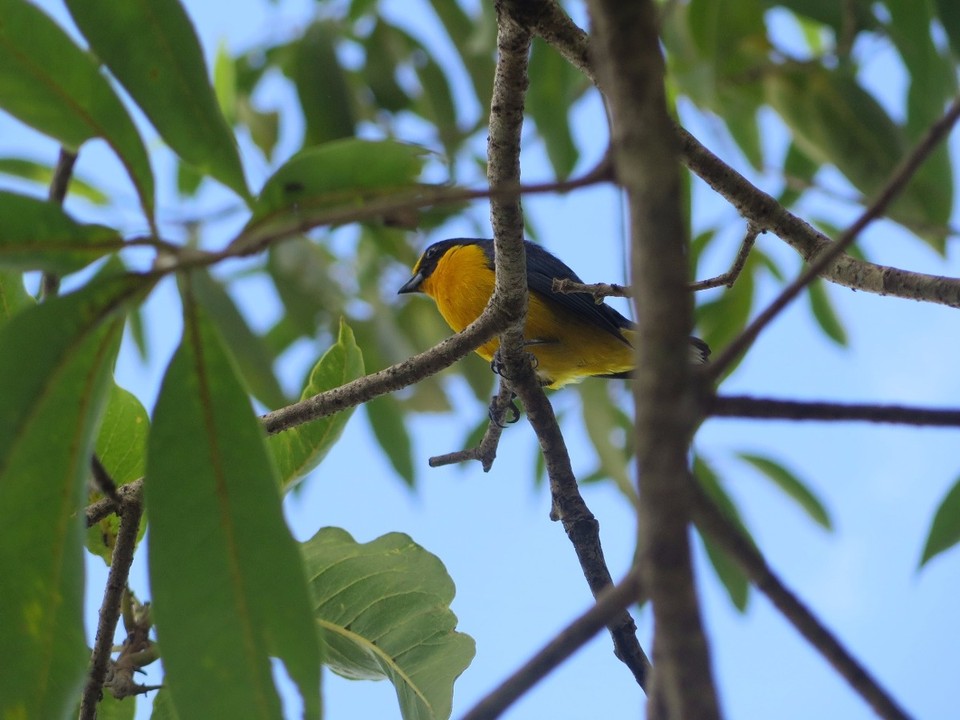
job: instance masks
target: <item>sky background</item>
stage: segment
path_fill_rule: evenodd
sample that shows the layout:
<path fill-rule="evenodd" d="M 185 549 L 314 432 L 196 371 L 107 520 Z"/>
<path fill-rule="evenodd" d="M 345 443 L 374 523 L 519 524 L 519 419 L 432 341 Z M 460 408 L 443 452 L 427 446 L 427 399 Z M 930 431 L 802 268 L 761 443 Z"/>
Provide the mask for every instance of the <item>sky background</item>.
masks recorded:
<path fill-rule="evenodd" d="M 917 565 L 933 512 L 960 472 L 957 431 L 853 424 L 771 423 L 719 419 L 707 421 L 695 439 L 695 449 L 717 468 L 772 567 L 912 714 L 924 718 L 954 717 L 958 701 L 960 553 L 950 552 L 918 572 Z M 487 475 L 476 466 L 429 469 L 427 457 L 455 450 L 484 413 L 454 369 L 446 371 L 458 412 L 411 420 L 418 487 L 410 492 L 392 472 L 359 409 L 331 454 L 285 505 L 295 537 L 306 540 L 322 526 L 340 526 L 364 543 L 390 531 L 402 531 L 442 559 L 459 590 L 452 606 L 462 630 L 477 640 L 477 657 L 455 686 L 454 717 L 463 713 L 590 604 L 590 594 L 562 527 L 549 521 L 549 491 L 532 483 L 536 444 L 531 428 L 522 421 L 504 432 L 495 466 Z M 955 310 L 828 287 L 849 335 L 848 349 L 829 343 L 813 323 L 805 299 L 792 304 L 763 335 L 722 391 L 791 398 L 882 402 L 941 407 L 960 407 L 960 317 Z M 696 570 L 723 708 L 730 718 L 869 718 L 874 714 L 760 595 L 753 592 L 746 615 L 734 610 L 697 544 Z M 565 197 L 528 197 L 523 204 L 542 241 L 588 281 L 623 281 L 625 243 L 620 198 L 611 187 L 593 187 Z M 643 698 L 604 632 L 515 705 L 505 716 L 514 720 L 642 717 Z M 318 6 L 305 0 L 268 3 L 257 0 L 191 0 L 186 3 L 210 59 L 221 42 L 236 53 L 263 41 L 293 37 L 309 22 Z M 179 303 L 169 280 L 149 300 L 151 364 L 143 366 L 127 342 L 118 367 L 117 379 L 151 408 L 162 373 L 180 336 Z M 944 275 L 960 275 L 960 252 L 952 239 L 945 260 L 888 222 L 869 227 L 861 244 L 873 262 Z M 635 527 L 631 511 L 611 483 L 584 486 L 583 495 L 599 521 L 607 559 L 615 578 L 626 572 L 633 552 Z M 738 450 L 769 454 L 804 478 L 826 503 L 835 527 L 828 534 L 734 455 Z M 387 683 L 350 682 L 324 672 L 325 709 L 327 718 L 399 718 L 393 687 Z M 700 276 L 723 272 L 736 251 L 745 226 L 733 209 L 699 183 L 695 186 L 694 229 L 724 228 Z M 81 153 L 76 172 L 129 199 L 118 222 L 131 234 L 144 229 L 131 188 L 103 145 L 93 143 Z M 889 109 L 900 107 L 907 78 L 881 42 L 858 45 L 866 79 Z M 153 161 L 160 185 L 160 215 L 169 220 L 210 213 L 232 199 L 209 182 L 199 201 L 182 204 L 174 194 L 169 155 L 160 150 Z M 595 93 L 576 106 L 574 128 L 582 156 L 578 171 L 590 168 L 606 148 L 606 123 Z M 57 146 L 0 114 L 0 156 L 18 155 L 54 162 Z M 579 394 L 563 390 L 550 397 L 566 413 L 565 432 L 575 470 L 592 470 L 594 458 L 579 419 Z M 237 296 L 257 330 L 269 327 L 281 310 L 267 282 L 249 281 Z M 681 107 L 683 122 L 710 148 L 741 168 L 745 165 L 718 123 Z M 431 43 L 439 36 L 432 14 L 399 1 L 382 3 L 391 17 Z M 303 345 L 280 365 L 281 382 L 291 391 L 324 347 Z M 799 212 L 845 224 L 855 215 L 823 192 L 808 196 Z M 523 160 L 525 182 L 551 178 L 542 149 L 528 131 Z M 416 243 L 473 232 L 487 217 L 487 204 L 477 203 L 469 216 Z M 101 560 L 89 561 L 88 614 L 92 638 L 105 575 Z M 793 277 L 800 266 L 795 252 L 768 234 L 757 241 Z M 764 115 L 764 138 L 773 164 L 785 151 L 786 132 L 772 114 Z M 780 43 L 796 44 L 791 24 L 775 12 L 769 19 Z M 141 597 L 149 598 L 143 551 L 131 578 Z M 636 613 L 642 643 L 649 651 L 652 619 L 648 608 Z M 257 188 L 270 170 L 251 155 L 248 179 Z M 852 192 L 839 175 L 827 172 L 818 179 L 843 195 Z M 288 156 L 300 138 L 294 120 L 277 156 Z M 292 95 L 279 89 L 259 99 L 268 107 L 290 103 Z M 771 299 L 778 286 L 766 275 L 758 285 L 760 299 Z M 60 2 L 44 0 L 38 4 L 69 26 Z M 75 202 L 67 208 L 82 218 L 93 217 L 90 206 Z M 219 230 L 207 238 L 214 245 L 228 237 L 229 221 Z M 409 272 L 401 267 L 383 282 L 400 285 Z M 767 178 L 751 176 L 767 192 L 779 189 Z M 444 45 L 437 56 L 450 61 L 455 51 Z M 951 138 L 953 159 L 958 158 L 957 132 Z M 0 178 L 3 187 L 26 188 Z M 137 717 L 150 716 L 143 701 Z M 160 149 L 151 128 L 151 149 Z"/>

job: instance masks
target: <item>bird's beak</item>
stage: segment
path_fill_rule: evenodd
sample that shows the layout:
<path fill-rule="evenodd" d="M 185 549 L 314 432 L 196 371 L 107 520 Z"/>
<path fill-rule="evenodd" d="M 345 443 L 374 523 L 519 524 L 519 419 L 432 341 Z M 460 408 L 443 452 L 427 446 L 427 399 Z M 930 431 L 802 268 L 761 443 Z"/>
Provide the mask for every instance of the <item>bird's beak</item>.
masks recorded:
<path fill-rule="evenodd" d="M 417 272 L 405 283 L 398 289 L 398 294 L 403 294 L 416 292 L 420 292 L 420 287 L 424 279 L 422 272 Z"/>

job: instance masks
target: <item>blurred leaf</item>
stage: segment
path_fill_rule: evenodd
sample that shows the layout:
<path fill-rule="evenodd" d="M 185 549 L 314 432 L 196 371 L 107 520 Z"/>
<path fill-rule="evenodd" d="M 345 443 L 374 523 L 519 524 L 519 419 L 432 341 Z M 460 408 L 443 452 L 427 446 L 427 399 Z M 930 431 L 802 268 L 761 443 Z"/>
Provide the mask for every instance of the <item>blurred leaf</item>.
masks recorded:
<path fill-rule="evenodd" d="M 279 139 L 279 113 L 275 111 L 260 111 L 253 108 L 248 99 L 244 98 L 237 103 L 238 121 L 248 128 L 251 139 L 269 161 L 271 159 Z"/>
<path fill-rule="evenodd" d="M 349 408 L 340 412 L 281 432 L 268 437 L 268 446 L 273 455 L 282 487 L 286 490 L 297 479 L 303 476 L 318 465 L 336 442 L 355 408 Z M 301 396 L 301 400 L 327 390 L 338 387 L 364 374 L 363 358 L 350 327 L 341 320 L 337 342 L 327 350 L 314 367 Z"/>
<path fill-rule="evenodd" d="M 61 274 L 73 272 L 101 257 L 123 247 L 123 241 L 116 230 L 100 225 L 77 223 L 56 203 L 0 190 L 0 219 L 3 229 L 0 239 L 0 262 L 5 266 L 25 270 L 40 269 Z"/>
<path fill-rule="evenodd" d="M 930 527 L 919 565 L 922 568 L 929 560 L 960 542 L 960 479 L 951 488 L 938 507 Z"/>
<path fill-rule="evenodd" d="M 367 402 L 364 406 L 372 429 L 378 442 L 394 469 L 410 488 L 415 487 L 415 470 L 413 464 L 411 439 L 406 427 L 405 416 L 401 404 L 390 395 L 384 395 Z"/>
<path fill-rule="evenodd" d="M 787 123 L 799 148 L 815 162 L 834 164 L 868 200 L 878 194 L 907 150 L 905 135 L 876 100 L 849 74 L 841 70 L 831 71 L 815 64 L 779 66 L 778 71 L 768 73 L 765 78 L 768 101 Z M 947 224 L 952 207 L 952 182 L 948 173 L 944 178 L 942 167 L 936 163 L 914 177 L 888 211 L 890 217 L 915 231 L 919 228 L 933 228 L 922 237 L 938 251 L 943 252 L 944 234 L 940 229 Z"/>
<path fill-rule="evenodd" d="M 0 328 L 11 318 L 21 311 L 36 304 L 24 287 L 22 274 L 18 272 L 0 270 Z"/>
<path fill-rule="evenodd" d="M 454 158 L 463 135 L 458 126 L 457 109 L 450 81 L 442 66 L 434 59 L 425 46 L 417 45 L 422 59 L 416 66 L 417 74 L 423 90 L 422 94 L 415 103 L 415 107 L 420 114 L 434 124 L 449 161 Z"/>
<path fill-rule="evenodd" d="M 753 303 L 755 281 L 753 276 L 757 263 L 752 252 L 744 268 L 733 287 L 721 293 L 717 299 L 701 303 L 696 310 L 697 325 L 700 329 L 704 340 L 715 350 L 725 346 L 742 331 L 748 321 Z"/>
<path fill-rule="evenodd" d="M 177 190 L 181 197 L 191 197 L 196 195 L 205 177 L 204 175 L 193 166 L 177 157 L 176 162 L 176 180 Z"/>
<path fill-rule="evenodd" d="M 493 7 L 486 3 L 480 3 L 480 12 L 478 16 L 470 16 L 458 3 L 447 0 L 430 0 L 433 8 L 458 52 L 471 80 L 478 103 L 481 108 L 488 108 L 491 100 L 495 67 L 494 55 L 495 51 L 495 19 L 493 13 Z"/>
<path fill-rule="evenodd" d="M 53 168 L 48 165 L 24 158 L 10 157 L 2 157 L 0 161 L 0 173 L 32 181 L 49 188 L 53 175 Z M 81 198 L 98 205 L 106 205 L 109 201 L 109 197 L 103 192 L 86 181 L 74 175 L 71 178 L 68 190 L 70 195 Z"/>
<path fill-rule="evenodd" d="M 127 317 L 130 336 L 133 341 L 141 360 L 144 361 L 149 357 L 147 340 L 145 332 L 143 312 L 141 306 L 136 306 L 129 311 Z"/>
<path fill-rule="evenodd" d="M 745 612 L 749 599 L 749 580 L 737 564 L 705 534 L 701 533 L 709 560 L 734 606 L 741 612 Z M 693 463 L 694 476 L 704 490 L 727 518 L 740 529 L 748 540 L 753 544 L 753 539 L 743 522 L 735 504 L 723 488 L 717 475 L 702 457 L 695 455 Z"/>
<path fill-rule="evenodd" d="M 402 34 L 381 19 L 378 19 L 369 35 L 363 43 L 366 59 L 363 76 L 373 95 L 378 110 L 395 113 L 410 107 L 412 100 L 399 84 L 396 78 L 398 66 L 409 59 L 410 49 Z"/>
<path fill-rule="evenodd" d="M 768 9 L 775 7 L 785 7 L 802 16 L 807 17 L 829 26 L 838 38 L 842 38 L 845 33 L 856 34 L 862 30 L 874 27 L 876 23 L 872 11 L 872 0 L 845 0 L 841 2 L 834 0 L 762 0 L 764 6 Z"/>
<path fill-rule="evenodd" d="M 565 179 L 570 175 L 579 157 L 579 152 L 574 142 L 569 121 L 569 111 L 573 102 L 584 88 L 584 76 L 577 70 L 552 47 L 543 41 L 534 40 L 528 69 L 530 84 L 527 93 L 527 109 L 543 139 L 549 160 L 558 179 Z"/>
<path fill-rule="evenodd" d="M 365 544 L 358 543 L 346 532 L 337 528 L 324 528 L 302 546 L 314 597 L 315 616 L 328 647 L 325 663 L 338 674 L 351 679 L 389 679 L 396 689 L 402 717 L 406 720 L 443 720 L 451 715 L 453 682 L 467 668 L 475 653 L 474 639 L 455 630 L 457 619 L 449 608 L 456 589 L 440 560 L 416 544 L 406 534 L 392 533 Z"/>
<path fill-rule="evenodd" d="M 301 335 L 312 336 L 316 332 L 318 324 L 341 312 L 346 298 L 335 278 L 342 277 L 342 272 L 336 272 L 334 265 L 336 258 L 325 245 L 303 238 L 294 238 L 281 244 L 274 245 L 269 251 L 267 269 L 286 311 L 286 315 Z"/>
<path fill-rule="evenodd" d="M 144 476 L 146 447 L 149 425 L 147 412 L 136 396 L 114 383 L 110 387 L 109 395 L 95 446 L 95 453 L 112 480 L 119 487 Z M 119 517 L 115 514 L 111 514 L 87 530 L 86 548 L 92 553 L 101 557 L 109 566 L 119 526 Z M 88 501 L 93 502 L 103 497 L 98 491 L 89 494 Z M 146 529 L 146 522 L 141 521 L 140 537 Z"/>
<path fill-rule="evenodd" d="M 828 530 L 832 529 L 832 523 L 825 506 L 802 480 L 782 465 L 767 457 L 741 451 L 737 456 L 761 472 L 788 496 L 817 523 Z"/>
<path fill-rule="evenodd" d="M 219 107 L 228 125 L 236 121 L 238 96 L 237 89 L 237 70 L 236 63 L 230 54 L 225 42 L 221 41 L 218 46 L 214 61 L 213 76 L 213 89 Z"/>
<path fill-rule="evenodd" d="M 164 680 L 181 711 L 188 708 L 191 717 L 282 718 L 280 700 L 273 682 L 270 656 L 281 659 L 303 698 L 305 719 L 320 717 L 320 647 L 312 621 L 302 559 L 283 519 L 276 474 L 265 447 L 263 432 L 217 331 L 192 299 L 189 284 L 184 287 L 184 336 L 165 374 L 156 405 L 148 446 L 145 501 L 151 520 L 148 538 L 153 615 L 163 652 Z M 282 612 L 278 612 L 277 599 L 282 598 Z"/>
<path fill-rule="evenodd" d="M 821 328 L 829 338 L 841 346 L 846 347 L 848 340 L 846 332 L 831 300 L 825 282 L 816 278 L 808 287 L 807 294 L 813 314 Z"/>
<path fill-rule="evenodd" d="M 960 57 L 960 5 L 953 0 L 933 0 L 941 23 L 949 39 L 954 58 Z"/>
<path fill-rule="evenodd" d="M 303 150 L 295 155 L 268 179 L 253 207 L 253 215 L 245 232 L 292 213 L 303 216 L 337 207 L 356 207 L 373 198 L 400 192 L 415 190 L 427 151 L 417 146 L 391 141 L 373 141 L 348 139 L 335 141 Z"/>
<path fill-rule="evenodd" d="M 151 720 L 179 720 L 179 715 L 173 702 L 169 689 L 164 687 L 159 690 L 154 698 L 151 717 Z"/>
<path fill-rule="evenodd" d="M 310 25 L 295 46 L 295 55 L 290 74 L 297 90 L 306 123 L 304 146 L 320 145 L 336 139 L 353 137 L 355 122 L 353 111 L 353 99 L 347 85 L 344 73 L 335 53 L 335 43 L 338 33 L 336 26 L 326 21 L 319 21 Z"/>
<path fill-rule="evenodd" d="M 765 170 L 765 165 L 761 135 L 757 114 L 762 104 L 762 98 L 754 85 L 753 87 L 730 89 L 721 94 L 721 113 L 728 131 L 753 167 L 760 171 Z"/>
<path fill-rule="evenodd" d="M 812 160 L 799 148 L 795 142 L 791 142 L 784 160 L 783 171 L 785 186 L 777 199 L 784 207 L 789 207 L 794 204 L 808 187 L 812 185 L 815 176 L 821 166 Z"/>
<path fill-rule="evenodd" d="M 117 699 L 108 691 L 103 693 L 97 705 L 96 720 L 134 720 L 137 706 L 135 697 L 130 697 L 122 699 Z M 78 712 L 74 715 L 79 715 L 79 705 Z"/>
<path fill-rule="evenodd" d="M 116 3 L 111 0 L 64 0 L 74 21 L 95 52 L 145 113 L 164 140 L 174 152 L 203 172 L 212 176 L 246 200 L 252 199 L 246 183 L 235 139 L 222 114 L 208 76 L 202 50 L 193 24 L 178 0 L 153 0 L 149 3 L 133 2 Z"/>
<path fill-rule="evenodd" d="M 59 718 L 68 716 L 76 702 L 88 663 L 83 620 L 83 512 L 90 459 L 96 430 L 110 385 L 112 369 L 122 336 L 121 307 L 142 291 L 143 279 L 126 275 L 118 279 L 98 281 L 73 294 L 55 298 L 15 314 L 0 330 L 0 398 L 0 502 L 5 518 L 0 554 L 0 601 L 5 620 L 0 624 L 0 646 L 13 662 L 6 662 L 0 677 L 0 718 Z"/>
<path fill-rule="evenodd" d="M 23 122 L 56 139 L 73 151 L 91 137 L 102 137 L 116 153 L 132 180 L 148 221 L 153 224 L 154 196 L 154 180 L 145 148 L 137 130 L 123 105 L 91 56 L 79 48 L 67 34 L 39 9 L 25 0 L 0 0 L 0 102 L 0 107 Z M 115 19 L 115 14 L 109 10 L 107 16 Z"/>
<path fill-rule="evenodd" d="M 191 274 L 190 280 L 195 297 L 216 324 L 237 363 L 238 369 L 246 385 L 254 396 L 271 410 L 285 405 L 289 402 L 280 386 L 273 369 L 273 359 L 263 339 L 252 331 L 226 289 L 206 272 L 198 271 Z"/>
<path fill-rule="evenodd" d="M 576 387 L 582 399 L 581 408 L 583 419 L 583 425 L 600 461 L 600 471 L 607 478 L 613 480 L 623 495 L 632 502 L 636 502 L 636 492 L 628 470 L 630 454 L 622 441 L 618 443 L 613 439 L 619 434 L 622 438 L 626 437 L 618 417 L 619 410 L 612 402 L 604 382 L 587 382 Z"/>

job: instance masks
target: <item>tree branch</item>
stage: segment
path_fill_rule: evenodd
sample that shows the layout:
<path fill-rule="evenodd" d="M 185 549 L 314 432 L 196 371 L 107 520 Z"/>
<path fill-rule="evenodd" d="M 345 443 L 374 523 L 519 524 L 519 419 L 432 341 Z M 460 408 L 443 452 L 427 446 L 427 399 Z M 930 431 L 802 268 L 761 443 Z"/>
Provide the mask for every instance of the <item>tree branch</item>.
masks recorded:
<path fill-rule="evenodd" d="M 513 401 L 514 393 L 506 382 L 501 381 L 498 393 L 492 400 L 490 406 L 490 421 L 483 437 L 476 447 L 466 449 L 429 458 L 428 462 L 431 468 L 474 460 L 480 461 L 484 472 L 489 472 L 496 457 L 496 453 L 501 435 L 504 428 L 504 420 L 507 412 L 517 409 Z"/>
<path fill-rule="evenodd" d="M 697 527 L 711 537 L 740 567 L 757 587 L 812 645 L 871 707 L 879 716 L 888 720 L 907 720 L 908 716 L 888 693 L 817 618 L 779 579 L 771 570 L 763 557 L 738 529 L 709 498 L 694 478 L 688 477 L 681 481 L 690 489 L 692 514 Z"/>
<path fill-rule="evenodd" d="M 720 396 L 706 398 L 705 409 L 707 414 L 716 417 L 729 417 L 821 421 L 859 421 L 926 426 L 960 426 L 960 410 L 911 407 L 898 405 L 864 404 L 850 404 L 830 402 L 800 401 L 744 396 Z"/>
<path fill-rule="evenodd" d="M 638 568 L 634 568 L 619 584 L 607 588 L 600 593 L 594 605 L 560 632 L 528 661 L 464 715 L 460 720 L 492 720 L 498 717 L 526 692 L 585 644 L 615 617 L 626 611 L 630 604 L 638 600 L 641 591 Z"/>
<path fill-rule="evenodd" d="M 64 201 L 77 157 L 77 154 L 61 147 L 59 152 L 57 164 L 54 169 L 48 193 L 48 200 L 62 206 Z M 53 273 L 45 272 L 41 275 L 40 296 L 43 299 L 57 295 L 60 284 L 60 277 Z"/>
<path fill-rule="evenodd" d="M 100 612 L 98 626 L 87 679 L 82 696 L 79 716 L 80 720 L 95 720 L 97 705 L 99 701 L 110 661 L 116 628 L 121 610 L 121 601 L 133 559 L 143 508 L 140 492 L 140 485 L 136 494 L 129 494 L 121 507 L 119 528 Z"/>
<path fill-rule="evenodd" d="M 719 719 L 719 709 L 693 576 L 687 496 L 677 479 L 686 477 L 689 440 L 697 417 L 689 360 L 689 332 L 692 325 L 692 299 L 687 287 L 687 241 L 681 209 L 680 166 L 673 125 L 668 116 L 664 85 L 664 65 L 657 32 L 657 10 L 652 1 L 590 0 L 589 5 L 593 31 L 592 58 L 606 94 L 612 121 L 612 154 L 616 178 L 626 192 L 630 218 L 632 282 L 638 314 L 637 370 L 633 381 L 639 487 L 639 562 L 643 584 L 652 602 L 656 633 L 654 641 L 655 669 L 649 711 L 652 718 Z"/>

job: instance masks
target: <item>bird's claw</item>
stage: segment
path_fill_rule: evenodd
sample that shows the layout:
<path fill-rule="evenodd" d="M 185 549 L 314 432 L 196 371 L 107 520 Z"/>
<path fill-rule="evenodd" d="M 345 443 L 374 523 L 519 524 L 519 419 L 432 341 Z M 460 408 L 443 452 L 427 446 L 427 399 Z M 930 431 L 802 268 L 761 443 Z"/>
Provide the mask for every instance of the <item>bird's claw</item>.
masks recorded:
<path fill-rule="evenodd" d="M 490 421 L 499 428 L 504 428 L 509 424 L 516 423 L 520 417 L 520 411 L 515 399 L 516 395 L 512 392 L 509 401 L 505 404 L 501 403 L 499 396 L 494 396 L 492 399 L 488 409 L 488 413 Z"/>

